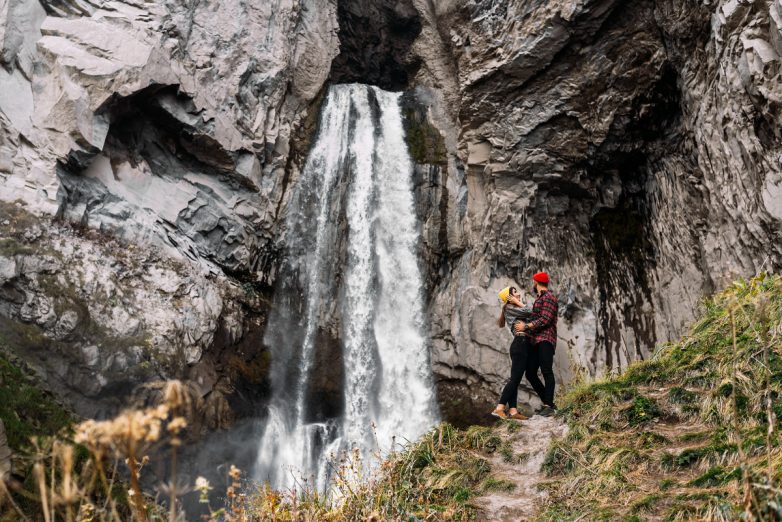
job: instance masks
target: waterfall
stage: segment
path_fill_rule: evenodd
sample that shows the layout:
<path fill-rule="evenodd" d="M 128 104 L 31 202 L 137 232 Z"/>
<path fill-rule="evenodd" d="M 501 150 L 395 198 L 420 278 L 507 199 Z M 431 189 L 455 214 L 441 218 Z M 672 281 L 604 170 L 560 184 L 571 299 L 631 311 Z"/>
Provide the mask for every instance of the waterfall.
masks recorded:
<path fill-rule="evenodd" d="M 412 174 L 414 169 L 406 147 L 398 95 L 368 85 L 332 85 L 322 110 L 319 130 L 290 203 L 286 226 L 286 252 L 264 341 L 272 353 L 272 398 L 258 453 L 255 477 L 283 490 L 303 483 L 322 491 L 328 487 L 335 457 L 356 449 L 366 463 L 377 450 L 388 452 L 396 441 L 415 440 L 436 422 L 437 415 L 426 340 L 424 336 L 423 283 L 417 256 L 420 233 L 414 210 Z M 339 340 L 338 354 L 330 363 L 341 365 L 341 412 L 329 415 L 317 409 L 312 391 L 317 374 L 314 364 L 331 337 Z"/>

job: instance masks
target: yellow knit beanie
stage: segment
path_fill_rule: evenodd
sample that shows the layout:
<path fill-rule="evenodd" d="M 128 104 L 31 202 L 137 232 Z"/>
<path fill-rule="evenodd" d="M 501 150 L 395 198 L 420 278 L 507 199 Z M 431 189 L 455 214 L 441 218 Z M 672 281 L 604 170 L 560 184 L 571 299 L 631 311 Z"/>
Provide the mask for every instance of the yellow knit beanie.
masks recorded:
<path fill-rule="evenodd" d="M 505 287 L 498 293 L 498 297 L 502 304 L 506 304 L 508 300 L 510 293 L 510 287 Z"/>

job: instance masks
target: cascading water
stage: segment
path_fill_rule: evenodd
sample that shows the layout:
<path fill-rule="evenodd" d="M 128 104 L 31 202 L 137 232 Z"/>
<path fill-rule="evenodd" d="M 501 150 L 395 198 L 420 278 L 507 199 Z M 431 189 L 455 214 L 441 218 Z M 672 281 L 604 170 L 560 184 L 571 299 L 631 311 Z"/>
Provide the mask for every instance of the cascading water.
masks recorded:
<path fill-rule="evenodd" d="M 331 460 L 342 452 L 358 449 L 365 459 L 375 450 L 390 451 L 394 440 L 414 440 L 434 424 L 437 417 L 426 341 L 423 335 L 422 278 L 416 255 L 419 233 L 413 204 L 412 163 L 407 151 L 398 95 L 365 85 L 332 85 L 322 112 L 319 132 L 289 207 L 286 258 L 281 273 L 265 341 L 272 351 L 272 377 L 273 397 L 259 449 L 256 476 L 278 488 L 288 488 L 304 480 L 321 491 L 329 485 Z M 330 329 L 341 341 L 343 413 L 317 419 L 309 390 L 312 385 L 314 360 Z"/>

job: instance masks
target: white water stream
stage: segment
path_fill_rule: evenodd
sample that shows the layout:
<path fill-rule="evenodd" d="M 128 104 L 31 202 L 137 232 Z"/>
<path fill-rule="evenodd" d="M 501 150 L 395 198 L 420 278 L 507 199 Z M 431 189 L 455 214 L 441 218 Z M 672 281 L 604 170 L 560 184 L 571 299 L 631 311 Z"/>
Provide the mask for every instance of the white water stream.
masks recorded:
<path fill-rule="evenodd" d="M 417 257 L 419 228 L 414 210 L 412 174 L 414 169 L 406 147 L 398 95 L 368 85 L 332 85 L 321 115 L 320 127 L 290 205 L 285 265 L 282 269 L 265 341 L 272 353 L 272 401 L 259 447 L 256 477 L 282 489 L 305 485 L 322 491 L 328 488 L 336 457 L 355 448 L 371 467 L 374 452 L 392 450 L 393 441 L 415 440 L 438 420 L 427 346 L 423 331 L 423 283 Z M 340 414 L 312 421 L 313 399 L 309 393 L 323 331 L 337 322 L 339 331 L 342 371 L 343 408 Z"/>

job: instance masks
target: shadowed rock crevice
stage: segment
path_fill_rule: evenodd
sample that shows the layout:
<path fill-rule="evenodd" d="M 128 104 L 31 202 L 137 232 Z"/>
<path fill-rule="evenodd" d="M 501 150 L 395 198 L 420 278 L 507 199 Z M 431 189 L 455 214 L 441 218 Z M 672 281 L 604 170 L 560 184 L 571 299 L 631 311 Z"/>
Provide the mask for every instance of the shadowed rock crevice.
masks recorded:
<path fill-rule="evenodd" d="M 217 176 L 225 176 L 221 181 L 242 183 L 249 190 L 257 190 L 255 183 L 260 175 L 259 169 L 252 173 L 255 177 L 242 177 L 238 175 L 242 170 L 240 163 L 249 159 L 242 156 L 252 153 L 243 150 L 231 151 L 213 137 L 217 132 L 215 120 L 204 116 L 190 97 L 181 93 L 177 85 L 152 85 L 126 97 L 114 96 L 97 110 L 96 114 L 110 122 L 104 151 L 112 156 L 113 163 L 129 160 L 135 168 L 143 157 L 155 155 L 155 148 L 177 158 L 185 167 Z"/>
<path fill-rule="evenodd" d="M 411 80 L 421 64 L 421 60 L 411 52 L 411 46 L 421 31 L 422 24 L 417 11 L 411 0 L 395 0 L 391 1 L 377 0 L 366 1 L 356 0 L 338 0 L 337 5 L 339 28 L 340 54 L 333 60 L 329 79 L 335 83 L 364 83 L 376 85 L 387 90 L 401 90 L 409 87 Z"/>
<path fill-rule="evenodd" d="M 634 100 L 627 112 L 616 116 L 608 137 L 595 152 L 586 169 L 591 178 L 598 180 L 600 199 L 590 222 L 599 295 L 598 321 L 600 326 L 597 342 L 605 347 L 604 362 L 607 368 L 621 367 L 623 362 L 644 358 L 652 352 L 657 341 L 655 326 L 653 273 L 656 268 L 657 245 L 652 222 L 651 200 L 656 182 L 654 170 L 663 156 L 677 153 L 682 141 L 680 96 L 677 73 L 669 64 L 665 64 L 658 79 L 647 92 Z"/>
<path fill-rule="evenodd" d="M 324 422 L 340 418 L 343 414 L 345 408 L 344 385 L 344 366 L 342 340 L 334 337 L 325 329 L 317 329 L 315 344 L 319 347 L 314 355 L 315 359 L 312 364 L 311 375 L 305 395 L 307 407 L 305 417 L 307 422 Z"/>
<path fill-rule="evenodd" d="M 212 261 L 228 274 L 251 282 L 259 274 L 273 275 L 277 260 L 277 252 L 273 245 L 274 232 L 259 226 L 278 206 L 276 200 L 272 208 L 267 186 L 262 186 L 261 162 L 255 153 L 245 150 L 229 150 L 216 136 L 220 135 L 217 122 L 197 109 L 192 99 L 179 93 L 176 85 L 153 85 L 126 97 L 113 97 L 97 111 L 96 118 L 105 121 L 108 127 L 102 150 L 92 149 L 72 153 L 60 171 L 61 187 L 61 215 L 80 221 L 82 225 L 110 229 L 127 239 L 150 235 L 180 255 Z M 146 217 L 129 220 L 130 216 Z"/>

